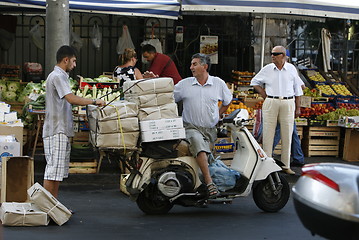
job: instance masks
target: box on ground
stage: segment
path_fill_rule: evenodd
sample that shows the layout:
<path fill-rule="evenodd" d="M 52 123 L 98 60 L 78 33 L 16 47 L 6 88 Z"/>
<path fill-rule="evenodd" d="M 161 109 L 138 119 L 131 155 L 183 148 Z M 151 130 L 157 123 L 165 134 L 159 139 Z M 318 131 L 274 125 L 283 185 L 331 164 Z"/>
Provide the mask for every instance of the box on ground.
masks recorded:
<path fill-rule="evenodd" d="M 145 131 L 141 132 L 141 138 L 142 142 L 150 142 L 167 140 L 178 139 L 183 139 L 186 137 L 185 130 L 184 128 L 177 128 L 179 129 L 160 130 L 149 131 Z"/>
<path fill-rule="evenodd" d="M 36 183 L 28 189 L 27 192 L 30 198 L 30 200 L 34 202 L 40 209 L 48 214 L 57 224 L 61 226 L 62 225 L 68 221 L 72 214 L 66 207 L 62 204 L 49 192 L 38 183 Z"/>
<path fill-rule="evenodd" d="M 20 157 L 2 157 L 2 165 L 1 174 L 2 172 L 1 181 L 1 202 L 24 202 L 28 201 L 27 190 L 34 182 L 34 163 L 32 157 L 22 156 Z"/>
<path fill-rule="evenodd" d="M 44 226 L 48 225 L 50 218 L 49 220 L 48 214 L 40 210 L 34 203 L 30 203 L 5 202 L 1 204 L 1 211 L 0 216 L 2 224 L 8 226 Z"/>

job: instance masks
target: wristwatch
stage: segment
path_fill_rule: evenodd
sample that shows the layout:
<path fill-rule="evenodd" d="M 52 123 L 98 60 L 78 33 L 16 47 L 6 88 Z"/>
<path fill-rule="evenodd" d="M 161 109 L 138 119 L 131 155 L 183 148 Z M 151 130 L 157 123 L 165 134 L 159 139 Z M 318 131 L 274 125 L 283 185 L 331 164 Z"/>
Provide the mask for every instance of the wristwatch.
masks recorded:
<path fill-rule="evenodd" d="M 92 104 L 95 105 L 96 105 L 96 99 L 93 99 Z"/>

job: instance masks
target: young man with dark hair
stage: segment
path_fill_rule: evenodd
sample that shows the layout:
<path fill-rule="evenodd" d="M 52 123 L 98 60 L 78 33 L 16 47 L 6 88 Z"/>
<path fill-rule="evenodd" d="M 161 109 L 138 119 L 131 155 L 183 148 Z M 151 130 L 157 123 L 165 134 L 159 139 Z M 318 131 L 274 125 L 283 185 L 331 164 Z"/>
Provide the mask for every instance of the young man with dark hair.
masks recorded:
<path fill-rule="evenodd" d="M 72 104 L 79 105 L 87 105 L 91 104 L 101 106 L 105 106 L 105 101 L 98 99 L 89 99 L 78 97 L 72 93 L 69 83 L 69 72 L 76 67 L 76 49 L 66 45 L 59 48 L 56 55 L 57 63 L 53 70 L 48 76 L 46 82 L 46 109 L 43 130 L 44 151 L 47 164 L 45 169 L 44 180 L 44 188 L 48 190 L 53 196 L 57 198 L 60 183 L 63 179 L 68 177 L 71 145 L 70 142 L 70 137 L 74 137 L 72 108 Z"/>
<path fill-rule="evenodd" d="M 170 77 L 174 80 L 174 84 L 176 84 L 182 79 L 173 60 L 168 56 L 164 54 L 160 53 L 157 53 L 156 48 L 153 46 L 149 44 L 142 46 L 142 51 L 143 59 L 144 57 L 147 61 L 151 62 L 150 68 L 143 74 L 144 78 L 161 77 Z"/>

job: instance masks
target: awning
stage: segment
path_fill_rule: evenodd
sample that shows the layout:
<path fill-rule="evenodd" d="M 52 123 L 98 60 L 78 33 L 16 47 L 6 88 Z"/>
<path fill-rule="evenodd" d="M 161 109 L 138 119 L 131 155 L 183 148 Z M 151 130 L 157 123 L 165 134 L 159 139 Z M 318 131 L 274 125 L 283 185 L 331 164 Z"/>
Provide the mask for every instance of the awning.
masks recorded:
<path fill-rule="evenodd" d="M 295 0 L 263 0 L 259 1 L 255 0 L 182 0 L 182 9 L 183 13 L 190 12 L 212 12 L 240 13 L 238 12 L 247 13 L 257 13 L 280 14 L 302 15 L 307 16 L 325 17 L 347 19 L 352 19 L 359 20 L 359 1 L 355 0 L 303 0 L 299 1 Z"/>
<path fill-rule="evenodd" d="M 152 17 L 161 18 L 174 19 L 178 19 L 180 7 L 180 3 L 176 0 L 108 0 L 69 0 L 70 7 L 70 11 L 77 11 L 97 13 L 120 15 Z M 0 0 L 0 5 L 21 7 L 28 8 L 40 8 L 44 9 L 46 5 L 46 0 Z"/>

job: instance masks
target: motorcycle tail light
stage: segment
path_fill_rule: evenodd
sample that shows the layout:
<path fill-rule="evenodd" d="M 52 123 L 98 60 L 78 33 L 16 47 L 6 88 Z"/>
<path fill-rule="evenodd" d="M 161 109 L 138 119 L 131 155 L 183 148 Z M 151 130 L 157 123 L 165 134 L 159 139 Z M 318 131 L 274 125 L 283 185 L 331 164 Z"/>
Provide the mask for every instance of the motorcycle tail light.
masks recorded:
<path fill-rule="evenodd" d="M 340 192 L 340 190 L 339 185 L 335 182 L 318 171 L 314 170 L 311 170 L 305 171 L 305 168 L 301 176 L 306 176 L 311 178 L 315 180 L 320 182 L 320 183 L 324 184 L 329 187 L 339 192 Z"/>

